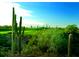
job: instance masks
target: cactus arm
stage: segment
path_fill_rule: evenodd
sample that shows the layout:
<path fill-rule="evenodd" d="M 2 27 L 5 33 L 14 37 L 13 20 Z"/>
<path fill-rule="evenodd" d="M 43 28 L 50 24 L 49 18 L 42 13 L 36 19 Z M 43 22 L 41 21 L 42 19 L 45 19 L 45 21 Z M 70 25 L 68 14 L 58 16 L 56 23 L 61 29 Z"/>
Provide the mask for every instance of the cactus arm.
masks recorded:
<path fill-rule="evenodd" d="M 71 50 L 71 41 L 73 38 L 72 39 L 72 34 L 70 32 L 68 42 L 68 58 L 70 56 Z"/>
<path fill-rule="evenodd" d="M 21 42 L 22 38 L 21 40 L 21 35 L 22 23 L 22 17 L 20 17 L 19 28 L 19 54 L 21 54 Z"/>
<path fill-rule="evenodd" d="M 13 45 L 14 37 L 14 21 L 15 15 L 14 17 L 15 13 L 14 9 L 13 7 L 13 11 L 12 18 L 13 16 L 12 21 L 12 44 L 11 48 L 12 52 L 12 56 L 14 53 L 13 54 L 14 51 L 14 43 Z"/>

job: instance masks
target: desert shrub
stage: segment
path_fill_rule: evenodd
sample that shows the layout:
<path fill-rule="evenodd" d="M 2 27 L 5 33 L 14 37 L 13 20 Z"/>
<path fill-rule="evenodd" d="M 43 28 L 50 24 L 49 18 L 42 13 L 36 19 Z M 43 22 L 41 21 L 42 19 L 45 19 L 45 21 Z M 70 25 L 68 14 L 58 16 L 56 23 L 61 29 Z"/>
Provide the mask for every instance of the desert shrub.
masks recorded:
<path fill-rule="evenodd" d="M 68 38 L 65 32 L 63 31 L 65 30 L 59 29 L 46 29 L 48 30 L 43 30 L 39 32 L 38 31 L 39 35 L 38 33 L 36 37 L 32 37 L 32 39 L 30 39 L 29 43 L 24 47 L 22 51 L 22 55 L 29 56 L 27 55 L 34 56 L 63 56 L 64 54 L 64 57 L 67 53 L 67 38 Z M 33 55 L 33 53 L 34 53 L 34 54 Z M 39 54 L 38 55 L 38 53 L 39 53 Z"/>
<path fill-rule="evenodd" d="M 6 35 L 0 35 L 0 56 L 8 56 L 8 52 L 11 48 L 11 43 L 10 38 Z"/>
<path fill-rule="evenodd" d="M 40 50 L 38 46 L 37 48 L 37 41 L 34 37 L 34 39 L 30 40 L 27 45 L 25 45 L 22 51 L 22 56 L 40 56 L 41 55 L 41 51 Z"/>
<path fill-rule="evenodd" d="M 6 47 L 10 47 L 11 45 L 11 43 L 10 38 L 5 35 L 0 35 L 0 46 Z"/>
<path fill-rule="evenodd" d="M 78 31 L 78 29 L 77 25 L 73 24 L 74 25 L 69 25 L 65 28 L 65 32 L 70 33 L 74 33 Z"/>
<path fill-rule="evenodd" d="M 8 47 L 1 47 L 0 45 L 0 55 L 1 57 L 8 56 L 9 47 L 8 49 Z"/>

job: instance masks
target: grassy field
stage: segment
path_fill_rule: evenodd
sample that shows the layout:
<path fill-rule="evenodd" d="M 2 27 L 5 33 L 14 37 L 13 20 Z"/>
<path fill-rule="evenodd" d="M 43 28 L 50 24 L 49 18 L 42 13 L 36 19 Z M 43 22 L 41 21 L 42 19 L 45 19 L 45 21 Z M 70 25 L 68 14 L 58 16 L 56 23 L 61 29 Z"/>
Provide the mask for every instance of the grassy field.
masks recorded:
<path fill-rule="evenodd" d="M 33 34 L 34 34 L 39 30 L 25 30 L 25 35 L 28 34 L 32 35 Z M 12 31 L 0 31 L 0 34 L 6 34 Z"/>
<path fill-rule="evenodd" d="M 0 31 L 0 34 L 6 34 L 12 31 Z"/>
<path fill-rule="evenodd" d="M 24 35 L 34 35 L 38 33 L 39 31 L 39 33 L 47 30 L 38 30 L 34 29 L 36 30 L 32 29 L 34 30 L 30 29 L 29 30 L 26 30 L 24 31 Z M 13 31 L 0 31 L 0 34 L 8 34 L 9 33 Z"/>

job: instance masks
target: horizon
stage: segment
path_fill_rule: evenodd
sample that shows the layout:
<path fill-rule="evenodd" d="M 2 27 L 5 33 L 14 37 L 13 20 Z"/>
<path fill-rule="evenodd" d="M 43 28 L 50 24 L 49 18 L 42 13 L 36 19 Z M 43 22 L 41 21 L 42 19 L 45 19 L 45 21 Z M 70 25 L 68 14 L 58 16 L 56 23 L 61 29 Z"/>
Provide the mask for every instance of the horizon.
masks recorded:
<path fill-rule="evenodd" d="M 16 13 L 18 17 L 17 18 L 17 22 L 19 22 L 19 17 L 22 16 L 23 18 L 23 26 L 32 26 L 30 25 L 34 26 L 38 26 L 36 25 L 42 26 L 46 26 L 46 24 L 51 25 L 49 26 L 60 27 L 64 27 L 71 24 L 76 24 L 79 28 L 79 22 L 78 24 L 79 20 L 79 16 L 78 18 L 79 14 L 79 11 L 78 13 L 79 7 L 79 2 L 15 2 L 11 3 L 4 3 L 0 4 L 0 6 L 3 6 L 4 4 L 8 6 L 9 6 L 10 10 L 10 12 L 8 8 L 7 10 L 8 12 L 4 11 L 3 13 L 3 10 L 4 8 L 1 9 L 1 14 L 3 14 L 1 18 L 0 26 L 1 24 L 1 26 L 6 25 L 11 25 L 12 17 L 11 13 L 12 15 L 12 7 L 16 8 L 15 9 L 15 13 Z M 4 17 L 4 13 L 5 14 L 6 17 Z M 7 8 L 6 6 L 5 10 Z M 5 23 L 4 21 L 5 19 Z M 6 15 L 5 13 L 6 12 Z"/>

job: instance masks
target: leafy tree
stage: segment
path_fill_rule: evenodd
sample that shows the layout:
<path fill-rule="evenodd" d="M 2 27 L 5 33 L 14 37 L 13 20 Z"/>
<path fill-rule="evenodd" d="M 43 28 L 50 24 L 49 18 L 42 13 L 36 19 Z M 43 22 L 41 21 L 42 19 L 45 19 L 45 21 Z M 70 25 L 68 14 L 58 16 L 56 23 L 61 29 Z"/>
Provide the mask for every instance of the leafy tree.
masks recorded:
<path fill-rule="evenodd" d="M 78 31 L 77 25 L 73 24 L 74 25 L 68 25 L 65 29 L 66 32 L 69 33 L 73 33 L 77 32 L 77 29 Z"/>

